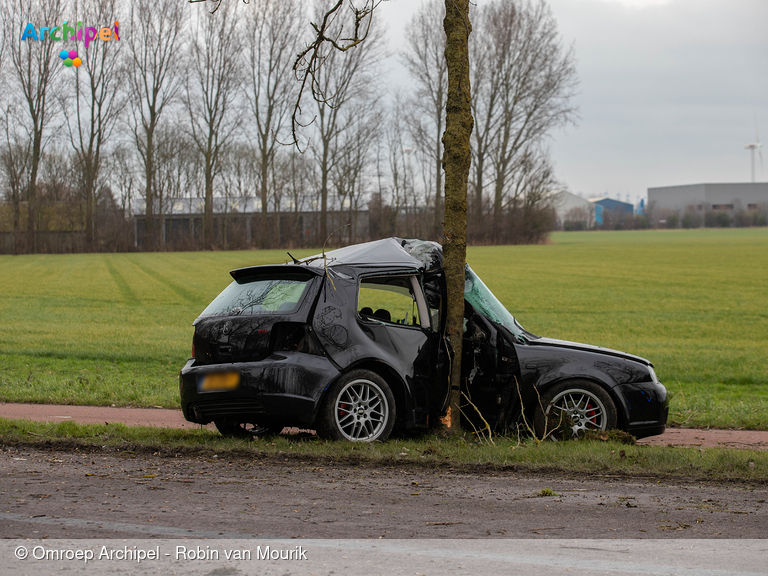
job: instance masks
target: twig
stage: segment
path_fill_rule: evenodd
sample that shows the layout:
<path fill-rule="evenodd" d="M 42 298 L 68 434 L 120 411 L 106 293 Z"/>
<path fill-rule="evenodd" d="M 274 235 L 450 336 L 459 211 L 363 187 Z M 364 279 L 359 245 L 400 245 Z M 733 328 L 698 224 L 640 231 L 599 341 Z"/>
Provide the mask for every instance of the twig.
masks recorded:
<path fill-rule="evenodd" d="M 339 227 L 332 232 L 326 239 L 323 245 L 322 252 L 322 257 L 324 261 L 324 268 L 326 277 L 329 279 L 334 290 L 334 293 L 336 290 L 335 285 L 331 277 L 328 272 L 327 264 L 327 260 L 325 252 L 325 248 L 328 241 L 337 231 L 347 226 L 351 226 L 351 222 Z"/>
<path fill-rule="evenodd" d="M 491 428 L 489 424 L 475 404 L 471 400 L 471 399 L 466 393 L 462 391 L 462 394 L 466 399 L 469 405 L 472 406 L 483 422 L 485 426 L 479 430 L 474 425 L 469 417 L 466 418 L 470 423 L 475 431 L 475 434 L 481 436 L 485 441 L 485 430 L 487 430 L 488 437 L 486 441 L 493 445 L 496 445 L 492 438 L 492 432 Z M 462 409 L 461 411 L 463 413 L 466 415 Z"/>

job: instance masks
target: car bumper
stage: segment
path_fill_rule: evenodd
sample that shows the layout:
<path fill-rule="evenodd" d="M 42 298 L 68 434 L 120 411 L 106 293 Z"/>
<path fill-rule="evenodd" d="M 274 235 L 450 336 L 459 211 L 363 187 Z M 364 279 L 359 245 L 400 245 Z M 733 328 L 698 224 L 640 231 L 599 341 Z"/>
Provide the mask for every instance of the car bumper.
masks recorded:
<path fill-rule="evenodd" d="M 626 430 L 637 438 L 642 438 L 661 434 L 665 431 L 669 410 L 669 398 L 665 386 L 659 382 L 634 384 L 630 387 L 624 387 L 624 395 L 628 403 L 629 413 L 628 424 Z"/>
<path fill-rule="evenodd" d="M 196 365 L 194 359 L 190 359 L 180 373 L 180 392 L 183 415 L 188 421 L 202 424 L 221 419 L 236 419 L 243 422 L 276 421 L 286 425 L 309 425 L 313 423 L 324 391 L 340 373 L 326 357 L 294 352 L 286 352 L 272 355 L 263 361 L 207 365 Z M 240 374 L 240 383 L 236 389 L 225 391 L 201 391 L 198 385 L 202 377 L 209 373 L 236 372 Z"/>

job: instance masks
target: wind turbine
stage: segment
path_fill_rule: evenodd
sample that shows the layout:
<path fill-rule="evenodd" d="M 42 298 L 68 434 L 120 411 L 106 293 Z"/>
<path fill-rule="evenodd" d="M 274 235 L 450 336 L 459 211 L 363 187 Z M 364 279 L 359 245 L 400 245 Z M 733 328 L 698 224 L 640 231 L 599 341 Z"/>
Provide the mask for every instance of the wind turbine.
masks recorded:
<path fill-rule="evenodd" d="M 755 183 L 755 152 L 757 149 L 760 159 L 761 168 L 763 167 L 762 144 L 760 143 L 758 129 L 757 120 L 755 124 L 756 136 L 755 143 L 745 145 L 745 149 L 751 150 L 751 170 L 752 182 Z"/>

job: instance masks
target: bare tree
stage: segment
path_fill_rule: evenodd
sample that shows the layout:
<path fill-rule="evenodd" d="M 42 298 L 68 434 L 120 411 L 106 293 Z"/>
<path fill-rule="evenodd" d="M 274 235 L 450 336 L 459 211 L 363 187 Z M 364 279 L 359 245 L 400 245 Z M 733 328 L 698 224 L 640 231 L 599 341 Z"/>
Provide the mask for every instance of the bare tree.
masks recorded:
<path fill-rule="evenodd" d="M 190 187 L 188 179 L 191 171 L 190 166 L 198 160 L 194 144 L 181 127 L 174 124 L 168 123 L 161 126 L 156 133 L 155 142 L 156 151 L 155 158 L 155 175 L 153 188 L 156 205 L 156 215 L 163 224 L 161 231 L 161 238 L 163 245 L 170 242 L 168 231 L 166 216 L 174 214 L 174 206 L 178 200 L 188 195 Z M 170 225 L 173 226 L 173 218 Z"/>
<path fill-rule="evenodd" d="M 327 212 L 328 214 L 330 176 L 342 152 L 341 144 L 347 132 L 354 127 L 357 114 L 350 102 L 360 103 L 372 101 L 376 84 L 375 79 L 383 36 L 379 28 L 371 24 L 366 42 L 356 45 L 355 50 L 343 51 L 337 50 L 333 45 L 321 47 L 322 66 L 313 71 L 312 89 L 316 97 L 316 116 L 314 120 L 315 137 L 311 144 L 317 167 L 320 205 L 320 226 L 317 241 L 322 243 L 328 235 Z M 319 15 L 324 13 L 325 0 L 320 0 L 315 4 Z M 338 30 L 333 37 L 341 36 L 342 23 L 335 23 Z"/>
<path fill-rule="evenodd" d="M 126 145 L 118 145 L 112 152 L 109 158 L 110 172 L 109 182 L 110 187 L 118 192 L 121 210 L 126 217 L 133 217 L 133 199 L 137 185 L 137 175 L 136 156 L 131 148 Z"/>
<path fill-rule="evenodd" d="M 45 142 L 46 130 L 49 126 L 56 104 L 50 96 L 49 91 L 55 89 L 55 80 L 63 68 L 56 62 L 58 55 L 58 44 L 50 41 L 32 41 L 28 38 L 23 42 L 17 42 L 14 37 L 7 40 L 11 69 L 22 95 L 27 115 L 25 125 L 31 145 L 27 191 L 27 250 L 34 253 L 36 246 L 36 220 L 38 175 Z M 64 8 L 62 0 L 39 0 L 33 3 L 26 0 L 6 0 L 3 4 L 0 13 L 5 26 L 12 30 L 23 30 L 27 23 L 41 22 L 48 23 L 61 22 Z"/>
<path fill-rule="evenodd" d="M 294 240 L 298 245 L 304 245 L 310 240 L 302 224 L 300 213 L 307 208 L 308 198 L 307 192 L 310 188 L 310 184 L 312 180 L 312 167 L 309 158 L 295 150 L 282 153 L 283 159 L 279 164 L 283 168 L 281 172 L 289 183 L 286 192 L 288 199 L 288 206 L 293 212 L 291 227 Z"/>
<path fill-rule="evenodd" d="M 53 141 L 45 150 L 41 160 L 39 177 L 40 181 L 38 196 L 40 203 L 36 212 L 37 250 L 43 252 L 61 253 L 83 250 L 82 232 L 83 216 L 77 183 L 80 170 L 75 153 L 63 142 Z"/>
<path fill-rule="evenodd" d="M 250 142 L 242 141 L 236 141 L 227 146 L 223 158 L 221 177 L 226 206 L 231 214 L 244 212 L 249 208 L 253 210 L 257 203 L 260 178 L 260 171 L 257 161 L 258 155 L 254 146 Z M 237 237 L 231 237 L 238 247 L 246 247 L 252 245 L 253 235 L 253 218 L 249 215 L 238 217 Z M 278 178 L 276 184 L 270 182 L 270 187 L 288 185 Z M 270 166 L 270 174 L 274 174 L 274 166 Z"/>
<path fill-rule="evenodd" d="M 131 29 L 124 39 L 129 45 L 130 63 L 128 76 L 132 117 L 132 131 L 143 170 L 147 241 L 149 247 L 158 247 L 161 241 L 159 220 L 156 216 L 156 211 L 159 207 L 155 198 L 156 158 L 157 152 L 156 135 L 167 109 L 178 95 L 183 74 L 180 58 L 183 48 L 182 34 L 187 22 L 186 12 L 183 5 L 173 0 L 137 0 L 131 4 Z"/>
<path fill-rule="evenodd" d="M 439 238 L 443 213 L 442 204 L 442 161 L 443 149 L 442 142 L 447 90 L 447 65 L 445 55 L 446 38 L 441 26 L 445 13 L 444 3 L 440 0 L 430 0 L 423 4 L 413 19 L 406 27 L 406 49 L 401 52 L 401 58 L 416 84 L 415 94 L 409 106 L 414 112 L 407 117 L 415 147 L 432 161 L 434 173 L 434 207 L 432 237 Z"/>
<path fill-rule="evenodd" d="M 517 194 L 526 194 L 520 183 L 530 182 L 531 166 L 549 166 L 549 160 L 532 160 L 532 154 L 547 154 L 546 148 L 541 145 L 553 129 L 573 121 L 576 112 L 571 102 L 577 83 L 573 49 L 563 50 L 554 17 L 544 0 L 520 0 L 515 4 L 499 0 L 494 0 L 482 8 L 479 20 L 480 38 L 489 39 L 491 43 L 482 52 L 493 49 L 493 61 L 498 63 L 498 67 L 486 80 L 487 84 L 479 89 L 486 107 L 478 112 L 478 122 L 489 127 L 491 141 L 488 151 L 492 167 L 493 203 L 493 234 L 496 241 L 500 239 L 505 198 L 511 189 Z M 516 174 L 520 175 L 520 180 L 515 182 Z"/>
<path fill-rule="evenodd" d="M 74 111 L 66 115 L 70 138 L 80 169 L 81 190 L 85 208 L 85 241 L 87 250 L 93 250 L 95 237 L 95 213 L 97 194 L 106 144 L 110 137 L 125 103 L 125 99 L 119 84 L 120 72 L 123 68 L 121 57 L 122 41 L 93 41 L 88 49 L 80 51 L 82 64 L 74 78 Z M 117 12 L 117 0 L 86 0 L 75 4 L 75 9 L 86 22 L 108 22 Z"/>
<path fill-rule="evenodd" d="M 552 192 L 559 184 L 555 179 L 553 166 L 546 150 L 540 150 L 536 144 L 532 144 L 518 154 L 515 161 L 516 169 L 502 209 L 507 216 L 507 225 L 500 224 L 494 231 L 494 236 L 499 242 L 517 244 L 539 243 L 554 226 L 554 210 L 552 206 Z"/>
<path fill-rule="evenodd" d="M 469 206 L 469 234 L 472 239 L 483 241 L 488 229 L 484 222 L 484 190 L 486 186 L 485 174 L 488 169 L 490 151 L 502 120 L 501 106 L 503 98 L 501 80 L 509 64 L 506 54 L 509 49 L 509 43 L 500 46 L 496 43 L 499 39 L 488 34 L 475 34 L 470 44 L 471 76 L 473 91 L 472 105 L 475 124 L 472 141 L 473 164 L 472 197 Z M 490 29 L 497 25 L 491 20 L 498 15 L 491 9 L 473 10 L 476 29 Z M 511 2 L 504 14 L 506 20 L 498 24 L 497 29 L 512 29 L 516 12 L 515 5 Z"/>
<path fill-rule="evenodd" d="M 20 133 L 15 115 L 16 111 L 13 104 L 8 104 L 2 116 L 4 141 L 0 153 L 0 171 L 4 176 L 6 187 L 6 197 L 11 206 L 13 235 L 12 240 L 12 252 L 16 254 L 19 250 L 21 224 L 21 203 L 27 190 L 29 173 L 28 167 L 31 159 L 31 144 L 28 138 Z"/>
<path fill-rule="evenodd" d="M 382 115 L 377 109 L 379 100 L 375 97 L 352 102 L 346 112 L 351 120 L 351 125 L 340 137 L 338 158 L 330 176 L 332 189 L 334 190 L 340 211 L 348 210 L 350 216 L 343 223 L 349 222 L 353 225 L 339 231 L 339 239 L 346 238 L 350 243 L 354 242 L 358 211 L 361 200 L 367 189 L 368 168 L 372 163 L 372 149 L 379 135 L 379 127 L 382 122 Z"/>
<path fill-rule="evenodd" d="M 388 152 L 387 158 L 391 181 L 390 196 L 391 205 L 398 217 L 404 215 L 404 229 L 397 232 L 406 235 L 411 235 L 411 218 L 414 206 L 411 201 L 414 195 L 413 191 L 415 180 L 410 159 L 413 150 L 406 140 L 406 130 L 404 118 L 400 111 L 402 109 L 401 102 L 396 97 L 386 132 L 386 141 Z"/>
<path fill-rule="evenodd" d="M 192 43 L 190 73 L 186 80 L 185 102 L 189 115 L 192 138 L 202 158 L 205 182 L 205 212 L 203 220 L 203 244 L 206 249 L 214 246 L 213 227 L 213 210 L 214 180 L 221 170 L 222 154 L 238 128 L 240 119 L 234 108 L 235 99 L 242 85 L 242 68 L 239 49 L 242 36 L 241 29 L 235 16 L 236 5 L 226 3 L 215 16 L 206 13 L 200 14 Z"/>
<path fill-rule="evenodd" d="M 271 237 L 268 230 L 269 179 L 280 141 L 288 141 L 289 137 L 284 131 L 290 130 L 290 121 L 298 93 L 298 87 L 293 72 L 293 66 L 298 47 L 301 23 L 302 5 L 299 0 L 259 0 L 247 16 L 248 38 L 248 104 L 255 123 L 255 134 L 249 135 L 256 145 L 260 175 L 261 219 L 259 238 L 262 247 L 267 247 Z"/>

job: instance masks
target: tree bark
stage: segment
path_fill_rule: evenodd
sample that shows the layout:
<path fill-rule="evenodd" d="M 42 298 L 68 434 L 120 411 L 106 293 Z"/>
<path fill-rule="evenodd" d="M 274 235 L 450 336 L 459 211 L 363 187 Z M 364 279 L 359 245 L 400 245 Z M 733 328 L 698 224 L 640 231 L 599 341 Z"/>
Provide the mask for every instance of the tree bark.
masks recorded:
<path fill-rule="evenodd" d="M 450 386 L 451 431 L 460 431 L 461 366 L 464 308 L 464 290 L 466 251 L 467 189 L 471 160 L 470 139 L 474 124 L 471 108 L 468 41 L 471 28 L 469 17 L 469 0 L 446 0 L 446 14 L 444 25 L 447 40 L 445 53 L 448 70 L 448 85 L 446 115 L 446 129 L 443 138 L 444 151 L 443 166 L 445 173 L 445 214 L 443 230 L 443 262 L 447 285 L 447 320 L 446 331 L 452 350 Z"/>
<path fill-rule="evenodd" d="M 259 175 L 260 181 L 261 214 L 260 235 L 260 247 L 263 249 L 270 248 L 273 246 L 269 232 L 268 214 L 269 188 L 269 170 L 270 156 L 262 152 L 261 156 L 260 171 Z M 261 150 L 267 150 L 268 145 L 266 141 L 268 137 L 266 134 L 262 135 Z M 275 214 L 275 218 L 279 218 L 279 214 Z"/>

